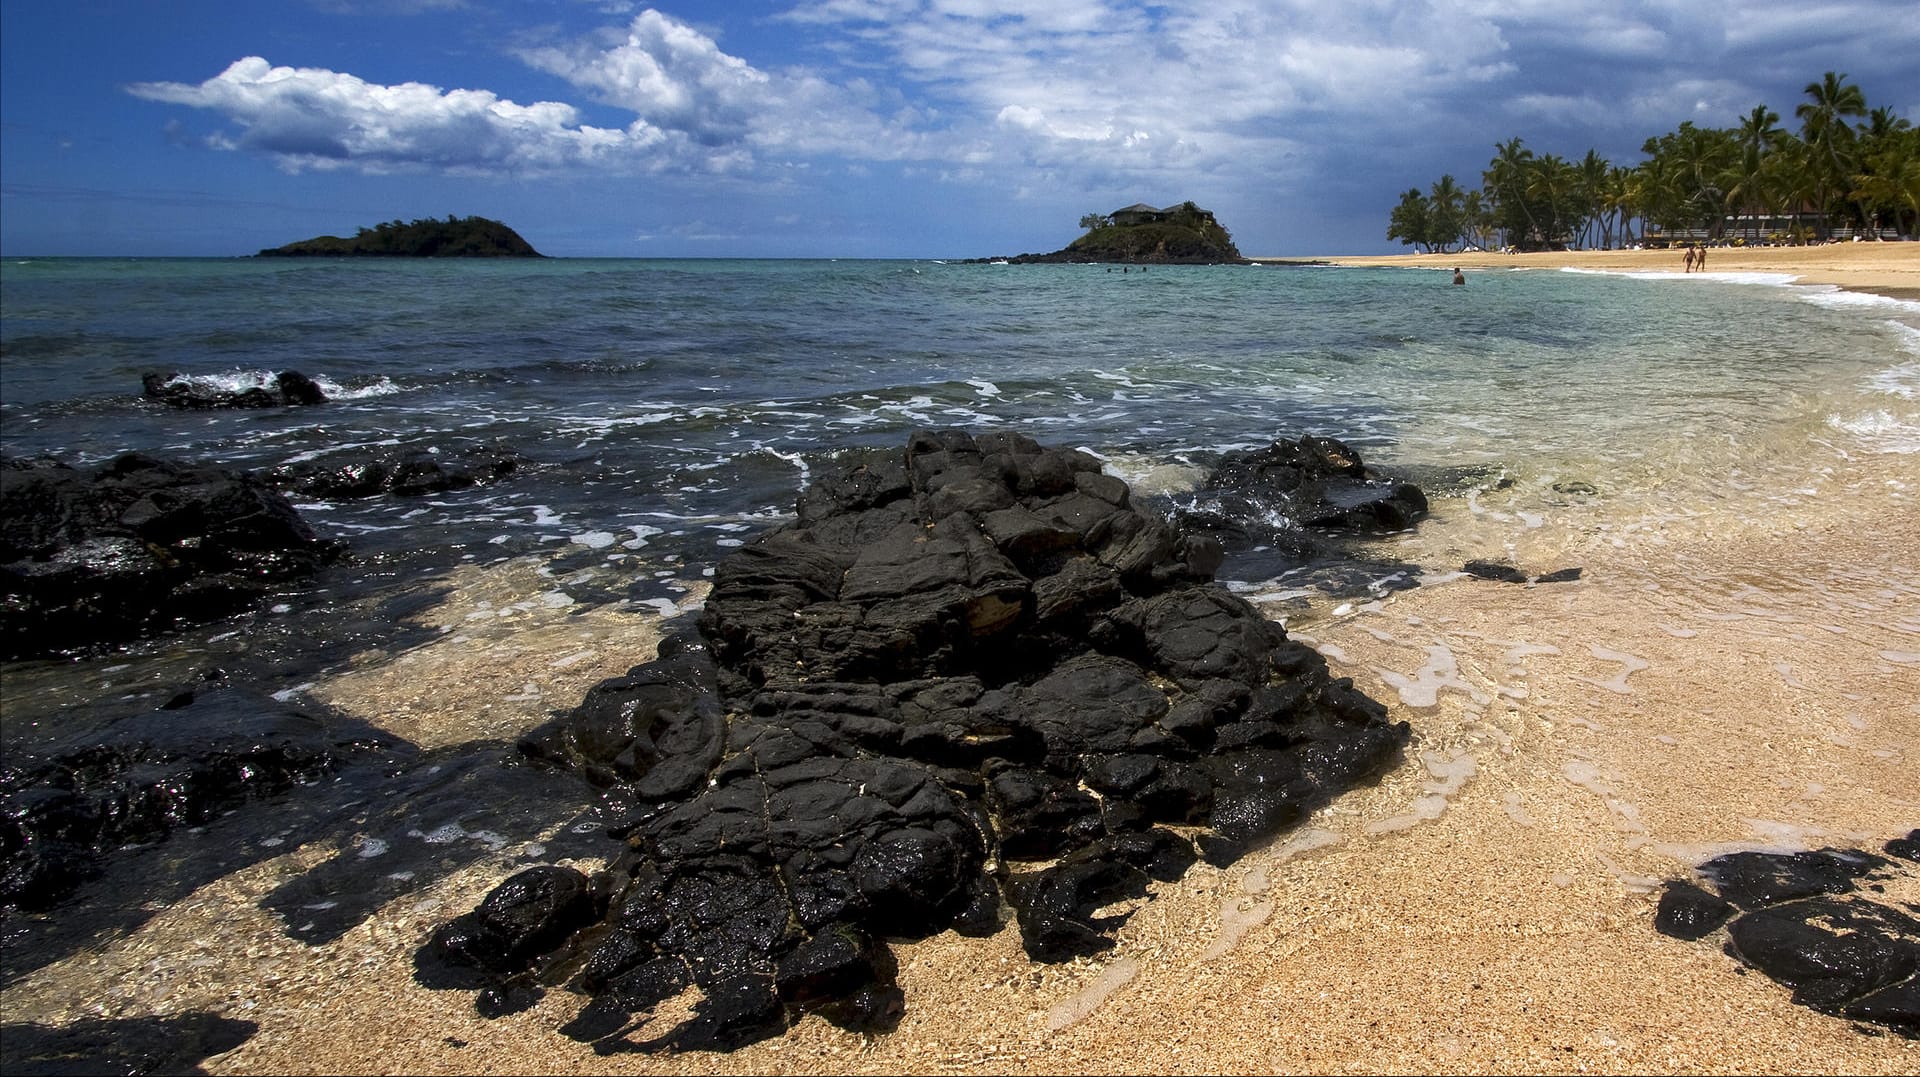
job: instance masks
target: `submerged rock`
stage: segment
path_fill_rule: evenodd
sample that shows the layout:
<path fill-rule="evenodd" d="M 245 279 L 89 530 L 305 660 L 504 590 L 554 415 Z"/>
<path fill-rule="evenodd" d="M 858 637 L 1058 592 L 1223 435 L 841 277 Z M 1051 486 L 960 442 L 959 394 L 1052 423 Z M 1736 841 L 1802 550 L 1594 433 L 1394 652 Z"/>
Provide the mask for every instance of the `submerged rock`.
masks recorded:
<path fill-rule="evenodd" d="M 0 643 L 7 657 L 41 656 L 123 641 L 182 625 L 219 619 L 247 607 L 274 589 L 306 577 L 341 554 L 342 544 L 317 538 L 285 497 L 248 473 L 179 463 L 130 452 L 94 469 L 75 469 L 51 460 L 0 460 Z"/>
<path fill-rule="evenodd" d="M 203 1074 L 200 1064 L 210 1057 L 233 1050 L 251 1038 L 259 1026 L 252 1022 L 192 1011 L 179 1016 L 82 1020 L 58 1028 L 28 1023 L 0 1025 L 0 1068 L 12 1077 L 95 1074 Z"/>
<path fill-rule="evenodd" d="M 103 731 L 88 731 L 39 751 L 13 750 L 0 770 L 0 906 L 39 911 L 53 908 L 101 871 L 108 855 L 124 847 L 153 844 L 184 828 L 200 826 L 244 804 L 280 794 L 331 773 L 348 760 L 384 745 L 361 729 L 338 728 L 324 717 L 292 710 L 245 687 L 229 684 L 223 672 L 214 669 L 151 712 L 129 716 Z"/>
<path fill-rule="evenodd" d="M 489 484 L 515 474 L 527 461 L 511 449 L 496 445 L 472 446 L 441 452 L 436 448 L 356 448 L 327 454 L 317 459 L 275 467 L 267 476 L 272 485 L 312 498 L 334 500 L 368 497 L 386 493 L 404 496 L 416 496 Z"/>
<path fill-rule="evenodd" d="M 902 452 L 869 452 L 803 493 L 796 522 L 755 539 L 720 565 L 697 632 L 670 638 L 654 661 L 595 687 L 579 707 L 523 741 L 526 754 L 575 771 L 600 789 L 628 846 L 603 879 L 609 907 L 573 977 L 596 1000 L 569 1031 L 609 1047 L 637 1014 L 693 985 L 702 993 L 693 1020 L 643 1047 L 727 1047 L 781 1032 L 802 1009 L 862 1028 L 888 1027 L 901 1008 L 883 938 L 997 930 L 1004 901 L 1036 960 L 1057 961 L 1106 949 L 1127 914 L 1108 907 L 1146 894 L 1150 880 L 1176 878 L 1199 856 L 1222 864 L 1395 762 L 1410 732 L 1251 606 L 1210 581 L 1220 548 L 1132 507 L 1127 487 L 1082 453 L 1045 449 L 1021 435 L 917 432 Z M 519 956 L 462 953 L 495 993 L 512 988 Z M 1197 843 L 1169 826 L 1200 828 Z"/>
<path fill-rule="evenodd" d="M 1669 880 L 1656 910 L 1655 929 L 1663 934 L 1693 942 L 1718 929 L 1736 910 L 1732 904 L 1692 883 L 1682 880 Z"/>
<path fill-rule="evenodd" d="M 1569 567 L 1530 577 L 1522 570 L 1508 563 L 1473 559 L 1462 566 L 1462 572 L 1473 577 L 1498 582 L 1523 584 L 1528 583 L 1559 583 L 1576 581 L 1582 577 L 1583 569 L 1579 567 Z"/>
<path fill-rule="evenodd" d="M 1461 570 L 1472 577 L 1498 582 L 1515 583 L 1528 583 L 1528 576 L 1515 566 L 1506 563 L 1475 560 L 1466 562 Z"/>
<path fill-rule="evenodd" d="M 1689 882 L 1672 881 L 1661 901 L 1654 926 L 1663 933 L 1689 940 L 1706 937 L 1726 923 L 1726 952 L 1793 990 L 1794 1001 L 1820 1011 L 1889 1028 L 1904 1036 L 1920 1038 L 1920 923 L 1910 911 L 1877 899 L 1878 881 L 1905 869 L 1890 858 L 1858 850 L 1826 849 L 1793 854 L 1746 852 L 1728 854 L 1703 864 L 1697 873 L 1718 890 L 1718 897 Z M 1886 844 L 1887 854 L 1905 859 L 1920 840 L 1920 829 Z"/>
<path fill-rule="evenodd" d="M 1297 440 L 1283 438 L 1260 450 L 1228 453 L 1172 521 L 1184 533 L 1209 536 L 1219 542 L 1241 576 L 1273 578 L 1304 566 L 1352 564 L 1351 540 L 1407 530 L 1426 514 L 1429 502 L 1419 487 L 1367 467 L 1356 450 L 1333 438 L 1307 436 Z M 1375 577 L 1399 579 L 1411 587 L 1418 570 L 1406 565 L 1379 564 Z"/>

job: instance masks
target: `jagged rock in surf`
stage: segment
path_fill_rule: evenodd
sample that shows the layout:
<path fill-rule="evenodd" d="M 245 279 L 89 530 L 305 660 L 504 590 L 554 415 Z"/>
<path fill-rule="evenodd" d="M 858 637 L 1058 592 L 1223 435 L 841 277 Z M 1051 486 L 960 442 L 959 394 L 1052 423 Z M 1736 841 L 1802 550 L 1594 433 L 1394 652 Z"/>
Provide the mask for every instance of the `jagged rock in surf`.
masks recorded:
<path fill-rule="evenodd" d="M 174 407 L 186 409 L 257 408 L 297 405 L 317 405 L 328 401 L 325 390 L 309 376 L 290 370 L 278 373 L 270 383 L 240 384 L 231 379 L 192 377 L 176 372 L 148 372 L 142 376 L 143 395 Z"/>
<path fill-rule="evenodd" d="M 1418 571 L 1411 566 L 1371 562 L 1356 554 L 1356 541 L 1410 528 L 1427 513 L 1428 502 L 1420 487 L 1367 467 L 1356 450 L 1335 439 L 1308 435 L 1297 440 L 1282 438 L 1259 450 L 1228 452 L 1172 518 L 1182 532 L 1212 537 L 1221 543 L 1235 578 L 1272 578 L 1306 567 L 1318 567 L 1339 576 L 1351 575 L 1352 568 L 1371 564 L 1373 581 L 1398 580 L 1397 586 L 1412 586 Z"/>

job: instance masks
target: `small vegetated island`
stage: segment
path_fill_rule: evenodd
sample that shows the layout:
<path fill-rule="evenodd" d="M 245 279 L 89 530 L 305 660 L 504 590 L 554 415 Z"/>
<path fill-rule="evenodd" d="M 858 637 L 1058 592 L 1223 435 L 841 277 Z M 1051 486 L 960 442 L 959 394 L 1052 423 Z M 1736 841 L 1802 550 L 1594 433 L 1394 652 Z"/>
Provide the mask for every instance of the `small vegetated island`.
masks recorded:
<path fill-rule="evenodd" d="M 1079 221 L 1085 233 L 1061 250 L 1046 254 L 1025 254 L 994 260 L 1018 264 L 1045 263 L 1195 264 L 1243 264 L 1247 262 L 1235 246 L 1227 229 L 1219 223 L 1214 214 L 1189 200 L 1163 209 L 1137 203 L 1105 214 L 1090 213 Z"/>
<path fill-rule="evenodd" d="M 395 220 L 359 229 L 353 237 L 322 236 L 259 251 L 258 257 L 544 257 L 511 228 L 501 222 L 477 216 L 459 217 L 451 215 L 444 219 Z"/>

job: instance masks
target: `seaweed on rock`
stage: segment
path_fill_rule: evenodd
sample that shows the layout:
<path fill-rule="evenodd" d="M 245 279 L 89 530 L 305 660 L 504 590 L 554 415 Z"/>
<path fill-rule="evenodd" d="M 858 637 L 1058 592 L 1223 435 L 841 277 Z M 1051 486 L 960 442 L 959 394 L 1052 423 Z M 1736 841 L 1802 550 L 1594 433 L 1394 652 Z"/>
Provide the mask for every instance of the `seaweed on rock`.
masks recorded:
<path fill-rule="evenodd" d="M 632 1017 L 693 985 L 701 992 L 691 1020 L 639 1047 L 726 1048 L 778 1033 L 804 1011 L 862 1028 L 887 1027 L 902 1008 L 884 939 L 998 930 L 1007 903 L 1032 957 L 1051 962 L 1108 949 L 1125 915 L 1110 908 L 1184 872 L 1199 856 L 1222 865 L 1398 759 L 1410 731 L 1251 606 L 1210 581 L 1221 551 L 1212 538 L 1185 536 L 1130 504 L 1129 490 L 1084 453 L 1046 449 L 1018 434 L 914 433 L 904 452 L 869 452 L 802 494 L 796 522 L 758 538 L 721 564 L 698 629 L 663 643 L 657 660 L 594 687 L 580 706 L 522 741 L 528 755 L 575 771 L 601 790 L 627 848 L 591 889 L 604 895 L 605 915 L 569 943 L 579 958 L 543 957 L 485 910 L 514 896 L 496 897 L 439 935 L 420 954 L 422 981 L 450 986 L 449 964 L 477 972 L 489 1008 L 532 979 L 565 978 L 596 999 L 567 1030 L 606 1049 L 631 1049 Z"/>

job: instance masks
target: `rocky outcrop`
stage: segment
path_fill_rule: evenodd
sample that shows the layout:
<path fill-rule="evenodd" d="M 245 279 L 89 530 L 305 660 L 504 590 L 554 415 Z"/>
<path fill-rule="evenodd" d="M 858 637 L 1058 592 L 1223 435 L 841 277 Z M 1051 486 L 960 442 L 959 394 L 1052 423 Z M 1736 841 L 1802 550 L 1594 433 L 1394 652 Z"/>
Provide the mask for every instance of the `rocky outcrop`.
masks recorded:
<path fill-rule="evenodd" d="M 1366 467 L 1358 452 L 1336 439 L 1308 435 L 1297 440 L 1283 438 L 1262 449 L 1226 454 L 1208 478 L 1203 489 L 1216 497 L 1215 515 L 1233 521 L 1264 516 L 1264 510 L 1277 509 L 1301 526 L 1334 531 L 1381 533 L 1406 530 L 1428 511 L 1427 499 L 1417 486 L 1392 479 Z"/>
<path fill-rule="evenodd" d="M 76 469 L 51 460 L 0 460 L 0 644 L 8 657 L 47 655 L 119 642 L 180 626 L 222 618 L 317 570 L 343 552 L 340 543 L 318 539 L 284 497 L 250 474 L 127 453 L 95 469 Z"/>
<path fill-rule="evenodd" d="M 321 386 L 308 376 L 296 371 L 283 371 L 274 376 L 270 382 L 239 377 L 193 377 L 176 372 L 148 372 L 142 376 L 144 396 L 181 409 L 256 408 L 322 404 L 329 399 Z"/>
<path fill-rule="evenodd" d="M 1697 872 L 1717 893 L 1686 880 L 1671 880 L 1660 901 L 1654 924 L 1661 933 L 1687 940 L 1703 939 L 1725 928 L 1725 948 L 1730 955 L 1793 990 L 1793 1001 L 1826 1013 L 1892 1029 L 1902 1035 L 1920 1039 L 1920 924 L 1913 911 L 1876 898 L 1882 882 L 1895 872 L 1913 873 L 1920 858 L 1920 829 L 1886 844 L 1883 856 L 1858 850 L 1827 849 L 1798 853 L 1735 852 L 1707 862 Z"/>
<path fill-rule="evenodd" d="M 871 452 L 805 491 L 795 522 L 745 546 L 720 565 L 698 629 L 669 639 L 655 660 L 594 688 L 577 709 L 522 742 L 528 755 L 579 773 L 619 809 L 627 849 L 600 883 L 608 910 L 574 964 L 488 938 L 474 925 L 502 920 L 485 906 L 421 952 L 421 980 L 443 985 L 446 966 L 483 973 L 482 1010 L 511 1009 L 539 965 L 547 983 L 565 966 L 594 1001 L 568 1031 L 610 1044 L 656 1003 L 697 985 L 695 1017 L 660 1043 L 723 1048 L 780 1032 L 802 1010 L 862 1028 L 887 1028 L 902 1006 L 884 939 L 945 931 L 995 932 L 1008 904 L 1031 956 L 1053 962 L 1106 949 L 1126 915 L 1111 908 L 1181 874 L 1198 856 L 1223 864 L 1394 762 L 1409 734 L 1308 648 L 1211 580 L 1221 549 L 1132 506 L 1129 488 L 1082 453 L 1045 449 L 1017 434 L 915 433 L 904 452 Z M 528 934 L 493 927 L 496 940 Z"/>

